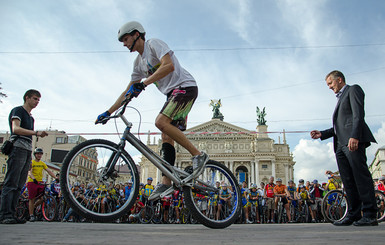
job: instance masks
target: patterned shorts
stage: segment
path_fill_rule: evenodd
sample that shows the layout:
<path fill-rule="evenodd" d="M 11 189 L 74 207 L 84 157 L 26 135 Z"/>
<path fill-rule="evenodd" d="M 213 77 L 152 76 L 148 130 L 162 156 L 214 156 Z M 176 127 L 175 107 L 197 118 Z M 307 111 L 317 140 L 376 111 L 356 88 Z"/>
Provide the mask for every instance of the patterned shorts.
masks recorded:
<path fill-rule="evenodd" d="M 198 89 L 195 85 L 194 87 L 178 88 L 171 91 L 167 96 L 167 100 L 162 109 L 160 113 L 172 119 L 171 124 L 175 126 L 181 130 L 181 131 L 185 131 L 187 126 L 187 116 L 191 109 L 197 97 L 198 93 Z"/>

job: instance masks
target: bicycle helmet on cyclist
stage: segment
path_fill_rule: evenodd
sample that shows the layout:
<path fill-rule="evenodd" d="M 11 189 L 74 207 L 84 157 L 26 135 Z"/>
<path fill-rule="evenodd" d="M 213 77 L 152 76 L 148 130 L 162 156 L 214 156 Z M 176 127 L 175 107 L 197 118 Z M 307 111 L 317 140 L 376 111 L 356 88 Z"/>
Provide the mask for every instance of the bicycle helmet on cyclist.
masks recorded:
<path fill-rule="evenodd" d="M 294 183 L 294 181 L 293 180 L 289 180 L 288 183 Z"/>
<path fill-rule="evenodd" d="M 128 22 L 121 27 L 118 32 L 118 39 L 121 43 L 123 41 L 123 37 L 127 34 L 131 34 L 133 31 L 137 31 L 141 34 L 145 34 L 145 31 L 143 27 L 139 22 L 135 21 L 132 21 Z"/>
<path fill-rule="evenodd" d="M 153 181 L 153 178 L 151 177 L 150 176 L 147 180 Z"/>
<path fill-rule="evenodd" d="M 41 148 L 36 148 L 34 151 L 34 155 L 38 153 L 44 154 L 43 153 L 43 149 Z"/>
<path fill-rule="evenodd" d="M 281 178 L 277 178 L 276 182 L 282 182 L 282 179 Z"/>
<path fill-rule="evenodd" d="M 251 189 L 257 189 L 257 185 L 255 184 L 254 183 L 251 187 Z"/>

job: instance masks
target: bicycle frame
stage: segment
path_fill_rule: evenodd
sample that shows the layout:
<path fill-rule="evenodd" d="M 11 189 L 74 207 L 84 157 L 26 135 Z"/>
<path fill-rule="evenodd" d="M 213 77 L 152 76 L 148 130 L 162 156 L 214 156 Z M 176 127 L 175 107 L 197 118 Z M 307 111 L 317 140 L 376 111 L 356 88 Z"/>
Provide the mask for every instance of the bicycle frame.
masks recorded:
<path fill-rule="evenodd" d="M 176 187 L 186 186 L 195 187 L 199 187 L 200 190 L 211 191 L 217 192 L 217 188 L 212 188 L 208 186 L 202 186 L 206 184 L 199 180 L 195 180 L 198 182 L 202 182 L 200 186 L 195 185 L 192 180 L 193 178 L 192 174 L 171 165 L 150 149 L 143 143 L 131 133 L 132 123 L 128 121 L 126 117 L 123 114 L 125 110 L 125 105 L 123 110 L 117 114 L 117 116 L 109 117 L 112 118 L 120 117 L 126 126 L 126 127 L 122 137 L 121 137 L 117 154 L 111 156 L 111 158 L 106 165 L 107 169 L 107 173 L 112 173 L 114 169 L 116 162 L 120 155 L 124 150 L 126 142 L 127 141 L 135 148 L 140 152 L 162 172 L 166 176 L 171 179 Z"/>

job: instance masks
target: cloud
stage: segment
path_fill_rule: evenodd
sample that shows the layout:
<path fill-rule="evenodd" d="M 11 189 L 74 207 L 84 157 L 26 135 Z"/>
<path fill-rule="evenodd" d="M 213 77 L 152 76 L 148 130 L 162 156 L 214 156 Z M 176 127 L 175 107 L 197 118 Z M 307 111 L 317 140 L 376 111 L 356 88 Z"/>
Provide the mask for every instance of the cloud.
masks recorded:
<path fill-rule="evenodd" d="M 311 181 L 317 179 L 322 182 L 326 180 L 325 171 L 328 170 L 336 171 L 337 167 L 335 157 L 333 150 L 333 143 L 331 142 L 326 143 L 314 140 L 301 139 L 298 144 L 295 148 L 293 152 L 295 164 L 294 169 L 295 180 L 302 179 Z"/>

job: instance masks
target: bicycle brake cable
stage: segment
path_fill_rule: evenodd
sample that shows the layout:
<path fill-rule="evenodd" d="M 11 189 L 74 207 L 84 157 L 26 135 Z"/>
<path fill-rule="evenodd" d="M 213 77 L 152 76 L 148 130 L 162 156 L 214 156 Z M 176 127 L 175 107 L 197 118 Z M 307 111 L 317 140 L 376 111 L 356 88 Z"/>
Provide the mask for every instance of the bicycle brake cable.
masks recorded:
<path fill-rule="evenodd" d="M 129 108 L 134 110 L 138 113 L 139 117 L 138 135 L 139 140 L 141 140 L 140 137 L 140 129 L 142 121 L 141 113 L 134 107 L 130 106 L 126 106 L 126 108 Z M 119 131 L 117 125 L 116 118 L 118 117 L 114 117 L 114 120 L 115 128 L 119 138 L 120 140 L 120 136 Z M 122 110 L 123 106 L 122 106 L 116 111 L 115 115 L 117 115 Z"/>

